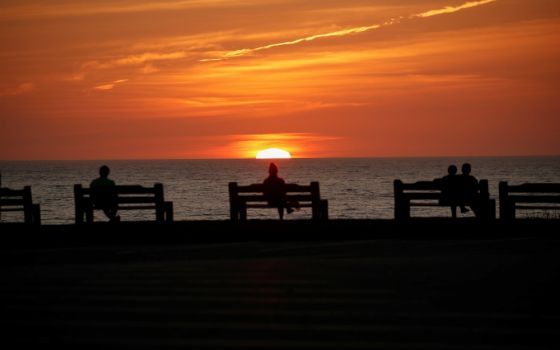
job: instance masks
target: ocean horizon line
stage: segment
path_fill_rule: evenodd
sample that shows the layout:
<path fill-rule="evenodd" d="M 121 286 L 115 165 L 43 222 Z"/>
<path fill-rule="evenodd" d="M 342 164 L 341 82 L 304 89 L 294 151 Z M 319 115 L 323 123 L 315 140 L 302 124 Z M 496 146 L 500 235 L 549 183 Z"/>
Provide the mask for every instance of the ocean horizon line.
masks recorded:
<path fill-rule="evenodd" d="M 497 158 L 551 158 L 560 157 L 560 154 L 537 154 L 533 155 L 439 155 L 417 156 L 367 156 L 345 157 L 303 157 L 281 158 L 268 158 L 264 159 L 250 158 L 127 158 L 71 159 L 0 159 L 0 162 L 88 162 L 111 161 L 225 161 L 248 160 L 266 161 L 277 160 L 283 161 L 296 160 L 312 160 L 361 159 L 440 159 L 463 158 L 484 158 L 488 159 Z"/>

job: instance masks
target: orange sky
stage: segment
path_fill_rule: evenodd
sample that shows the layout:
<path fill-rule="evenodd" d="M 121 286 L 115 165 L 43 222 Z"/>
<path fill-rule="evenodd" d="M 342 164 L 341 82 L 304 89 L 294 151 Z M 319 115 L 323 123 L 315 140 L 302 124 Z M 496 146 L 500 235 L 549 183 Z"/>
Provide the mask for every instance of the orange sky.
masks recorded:
<path fill-rule="evenodd" d="M 260 148 L 283 147 L 297 157 L 435 156 L 464 155 L 560 155 L 560 0 L 245 0 L 83 1 L 75 0 L 41 1 L 3 0 L 0 6 L 0 159 L 252 158 Z"/>

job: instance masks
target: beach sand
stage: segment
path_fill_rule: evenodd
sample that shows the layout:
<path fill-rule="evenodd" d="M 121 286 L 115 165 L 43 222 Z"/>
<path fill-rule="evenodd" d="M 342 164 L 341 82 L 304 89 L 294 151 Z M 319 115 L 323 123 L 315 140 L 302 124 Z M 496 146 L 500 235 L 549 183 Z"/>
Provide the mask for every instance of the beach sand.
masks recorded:
<path fill-rule="evenodd" d="M 132 223 L 119 225 L 67 226 L 45 226 L 25 235 L 19 225 L 3 225 L 0 257 L 2 265 L 1 303 L 2 343 L 10 348 L 46 345 L 81 349 L 115 347 L 123 348 L 264 349 L 558 349 L 560 318 L 560 242 L 557 222 L 521 221 L 514 225 L 480 225 L 474 222 L 429 221 L 422 220 L 396 227 L 393 221 L 334 221 L 324 224 L 301 222 L 253 222 L 234 226 L 226 222 L 177 223 L 171 226 Z"/>

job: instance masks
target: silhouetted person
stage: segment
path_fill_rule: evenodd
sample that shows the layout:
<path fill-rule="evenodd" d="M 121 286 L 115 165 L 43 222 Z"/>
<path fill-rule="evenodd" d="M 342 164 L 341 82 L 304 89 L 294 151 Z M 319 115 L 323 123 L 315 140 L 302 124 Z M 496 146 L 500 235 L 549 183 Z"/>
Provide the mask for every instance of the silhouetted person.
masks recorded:
<path fill-rule="evenodd" d="M 99 170 L 100 177 L 92 181 L 90 185 L 92 202 L 93 202 L 94 208 L 102 209 L 105 214 L 110 220 L 112 222 L 120 221 L 120 217 L 117 215 L 118 205 L 116 189 L 116 185 L 114 181 L 108 178 L 110 171 L 109 167 L 105 165 L 102 165 Z"/>
<path fill-rule="evenodd" d="M 449 205 L 451 209 L 452 218 L 456 218 L 457 206 L 461 206 L 461 212 L 469 211 L 462 205 L 461 200 L 460 180 L 457 175 L 457 167 L 454 165 L 450 165 L 448 168 L 448 174 L 442 178 L 435 180 L 441 182 L 441 198 L 439 204 L 442 205 Z"/>
<path fill-rule="evenodd" d="M 474 176 L 470 175 L 471 171 L 471 163 L 464 163 L 461 168 L 462 173 L 459 177 L 459 181 L 461 194 L 461 203 L 466 206 L 469 206 L 477 217 L 479 216 L 479 199 L 478 180 Z"/>
<path fill-rule="evenodd" d="M 268 205 L 273 207 L 277 207 L 280 218 L 282 221 L 285 207 L 288 213 L 293 212 L 293 209 L 289 207 L 286 201 L 286 195 L 285 182 L 282 178 L 278 176 L 278 168 L 274 163 L 270 163 L 268 173 L 269 171 L 269 175 L 263 182 L 264 187 L 263 189 L 263 193 L 267 199 Z"/>

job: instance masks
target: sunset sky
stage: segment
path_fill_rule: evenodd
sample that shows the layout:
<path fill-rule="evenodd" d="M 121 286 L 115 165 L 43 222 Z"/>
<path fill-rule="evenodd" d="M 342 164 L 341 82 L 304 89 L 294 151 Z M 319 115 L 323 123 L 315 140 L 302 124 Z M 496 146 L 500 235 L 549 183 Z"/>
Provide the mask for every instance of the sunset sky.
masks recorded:
<path fill-rule="evenodd" d="M 355 157 L 497 155 L 560 155 L 560 0 L 238 0 L 88 1 L 70 0 L 47 1 L 3 0 L 0 6 L 0 159 L 72 159 L 241 158 L 254 157 L 257 151 L 273 146 L 290 151 L 294 157 Z"/>

